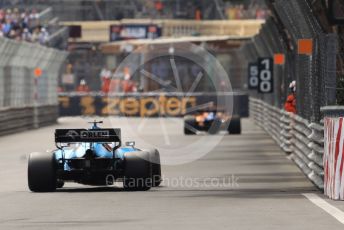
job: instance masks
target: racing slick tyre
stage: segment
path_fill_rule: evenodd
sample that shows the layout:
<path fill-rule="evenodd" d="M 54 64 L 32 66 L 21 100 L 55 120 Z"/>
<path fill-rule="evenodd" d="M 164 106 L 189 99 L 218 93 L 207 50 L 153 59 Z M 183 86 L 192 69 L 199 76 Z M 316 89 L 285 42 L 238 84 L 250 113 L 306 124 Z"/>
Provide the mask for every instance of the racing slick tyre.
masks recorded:
<path fill-rule="evenodd" d="M 156 187 L 160 186 L 161 182 L 162 182 L 161 169 L 160 155 L 158 151 L 159 150 L 154 149 L 149 151 L 150 153 L 150 159 L 152 170 L 151 168 L 152 187 Z"/>
<path fill-rule="evenodd" d="M 33 192 L 52 192 L 56 190 L 57 181 L 56 178 L 56 167 L 55 159 L 53 154 L 39 153 L 31 153 L 29 157 L 28 168 L 28 183 L 29 189 Z"/>
<path fill-rule="evenodd" d="M 222 123 L 222 121 L 218 119 L 215 119 L 211 124 L 208 130 L 208 132 L 210 135 L 214 135 L 219 133 L 221 129 Z"/>
<path fill-rule="evenodd" d="M 124 172 L 123 185 L 126 190 L 131 191 L 146 191 L 150 189 L 152 185 L 151 174 L 152 176 L 152 166 L 149 161 L 150 159 L 149 152 L 143 151 L 136 152 L 129 152 L 125 154 L 124 159 Z"/>
<path fill-rule="evenodd" d="M 184 118 L 184 134 L 187 135 L 196 135 L 196 123 L 194 118 L 192 117 L 188 117 Z"/>
<path fill-rule="evenodd" d="M 56 188 L 60 189 L 63 188 L 65 183 L 63 182 L 65 181 L 58 180 L 56 183 Z"/>
<path fill-rule="evenodd" d="M 241 122 L 240 118 L 238 119 L 232 119 L 230 122 L 230 123 L 228 127 L 228 132 L 229 134 L 240 135 L 241 133 Z"/>

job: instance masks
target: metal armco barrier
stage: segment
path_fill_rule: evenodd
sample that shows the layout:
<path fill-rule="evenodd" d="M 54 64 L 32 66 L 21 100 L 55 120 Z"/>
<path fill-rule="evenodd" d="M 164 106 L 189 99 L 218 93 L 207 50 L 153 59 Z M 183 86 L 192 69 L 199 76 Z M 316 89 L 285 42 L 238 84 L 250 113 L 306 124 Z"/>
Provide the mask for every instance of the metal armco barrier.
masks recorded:
<path fill-rule="evenodd" d="M 59 93 L 60 111 L 60 116 L 78 116 L 82 115 L 87 116 L 122 116 L 145 117 L 155 117 L 159 116 L 174 117 L 182 116 L 194 108 L 205 105 L 212 102 L 216 104 L 223 99 L 228 96 L 233 98 L 233 114 L 243 117 L 248 117 L 248 95 L 244 93 L 235 93 L 222 95 L 207 93 L 195 93 L 187 95 L 175 93 L 139 93 L 107 95 L 96 93 L 78 94 L 80 93 Z"/>
<path fill-rule="evenodd" d="M 15 133 L 20 131 L 29 130 L 34 128 L 34 107 L 21 107 L 23 108 L 17 107 L 19 108 L 12 108 L 0 109 L 0 121 L 1 125 L 0 130 L 0 136 Z M 37 119 L 38 123 L 38 127 L 46 126 L 55 123 L 57 119 L 58 115 L 58 109 L 56 105 L 50 106 L 42 106 L 38 107 L 38 117 Z"/>
<path fill-rule="evenodd" d="M 60 68 L 66 57 L 67 53 L 58 50 L 45 47 L 36 44 L 11 40 L 4 38 L 0 38 L 0 120 L 1 124 L 0 131 L 0 135 L 11 133 L 22 130 L 38 127 L 56 122 L 58 114 L 57 83 Z M 42 74 L 39 76 L 35 76 L 35 72 L 38 68 Z"/>
<path fill-rule="evenodd" d="M 278 144 L 286 153 L 290 154 L 289 156 L 297 165 L 318 188 L 323 189 L 324 185 L 323 155 L 324 153 L 324 129 L 322 124 L 311 123 L 297 115 L 286 112 L 285 111 L 272 106 L 262 100 L 250 98 L 249 105 L 251 118 L 253 118 L 256 124 L 264 129 Z"/>
<path fill-rule="evenodd" d="M 336 200 L 344 200 L 344 138 L 344 131 L 343 133 L 344 125 L 344 107 L 336 106 L 328 106 L 321 109 L 325 116 L 324 120 L 325 134 L 325 139 L 324 147 L 325 145 L 324 160 L 323 162 L 324 166 L 324 193 L 330 198 Z"/>
<path fill-rule="evenodd" d="M 275 0 L 270 5 L 272 15 L 268 18 L 258 34 L 249 42 L 236 51 L 237 58 L 247 66 L 258 61 L 262 58 L 274 58 L 273 75 L 273 91 L 269 93 L 263 93 L 253 88 L 249 90 L 250 100 L 250 112 L 252 117 L 258 125 L 265 129 L 280 146 L 318 188 L 324 189 L 324 169 L 323 165 L 324 145 L 323 117 L 320 108 L 324 106 L 331 105 L 336 102 L 336 66 L 338 37 L 321 26 L 318 12 L 314 9 L 315 5 L 307 0 Z M 296 91 L 294 95 L 296 99 L 296 114 L 291 114 L 284 111 L 284 105 L 291 92 L 289 86 L 292 81 L 296 81 Z M 312 48 L 308 54 L 299 52 L 299 48 L 303 39 L 308 39 Z M 247 79 L 247 67 L 241 71 L 242 79 Z M 279 62 L 277 57 L 282 57 L 283 61 Z"/>

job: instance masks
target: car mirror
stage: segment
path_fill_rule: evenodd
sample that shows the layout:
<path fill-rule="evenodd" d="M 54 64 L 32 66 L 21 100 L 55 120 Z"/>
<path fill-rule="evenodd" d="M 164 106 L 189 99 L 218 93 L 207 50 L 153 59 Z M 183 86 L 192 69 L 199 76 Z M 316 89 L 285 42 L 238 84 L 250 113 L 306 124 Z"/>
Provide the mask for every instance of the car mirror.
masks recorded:
<path fill-rule="evenodd" d="M 126 146 L 129 146 L 134 147 L 135 146 L 135 142 L 133 141 L 129 141 L 131 142 L 126 142 Z"/>
<path fill-rule="evenodd" d="M 65 147 L 70 147 L 70 143 L 58 143 L 60 144 L 56 144 L 56 146 L 58 149 L 67 148 Z"/>

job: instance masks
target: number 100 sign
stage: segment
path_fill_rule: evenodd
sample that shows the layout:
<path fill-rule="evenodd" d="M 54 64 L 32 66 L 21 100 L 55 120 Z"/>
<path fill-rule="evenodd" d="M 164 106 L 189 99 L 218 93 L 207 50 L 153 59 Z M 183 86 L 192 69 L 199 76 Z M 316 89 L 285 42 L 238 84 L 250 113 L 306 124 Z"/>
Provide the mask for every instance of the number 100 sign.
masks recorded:
<path fill-rule="evenodd" d="M 259 72 L 258 76 L 258 92 L 261 93 L 265 94 L 268 93 L 273 93 L 274 84 L 273 81 L 273 59 L 271 58 L 259 58 L 258 61 L 258 68 Z"/>

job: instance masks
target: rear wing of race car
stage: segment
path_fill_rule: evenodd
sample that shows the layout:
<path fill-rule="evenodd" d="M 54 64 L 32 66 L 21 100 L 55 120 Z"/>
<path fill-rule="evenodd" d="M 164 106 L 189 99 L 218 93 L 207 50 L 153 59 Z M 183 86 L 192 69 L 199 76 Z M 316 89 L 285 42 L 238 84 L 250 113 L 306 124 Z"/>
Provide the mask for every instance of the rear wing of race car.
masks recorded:
<path fill-rule="evenodd" d="M 121 143 L 121 129 L 94 129 L 90 130 L 84 129 L 56 129 L 55 132 L 55 143 L 67 143 L 88 142 L 86 143 L 95 142 L 100 142 L 107 143 L 114 142 Z"/>

